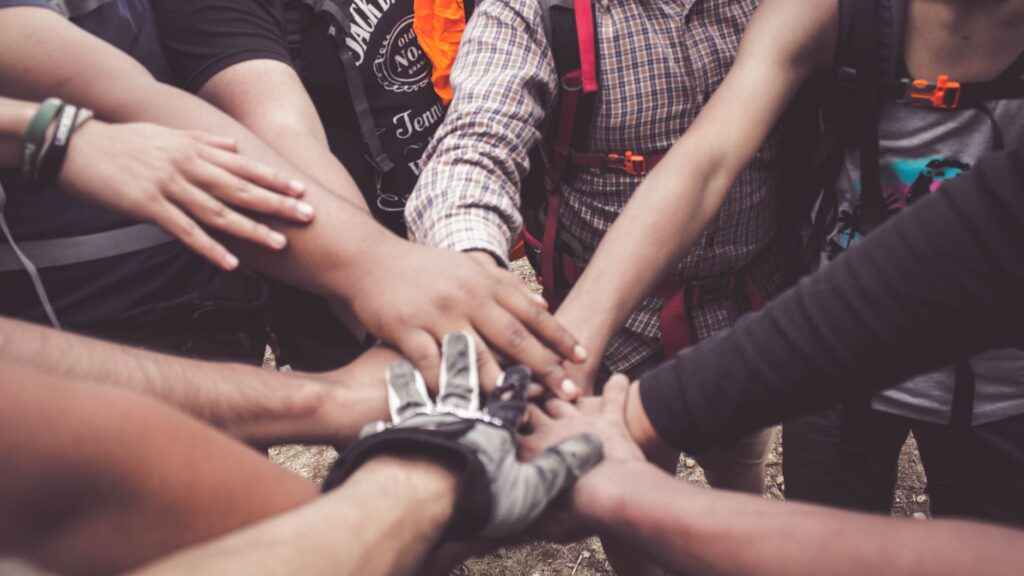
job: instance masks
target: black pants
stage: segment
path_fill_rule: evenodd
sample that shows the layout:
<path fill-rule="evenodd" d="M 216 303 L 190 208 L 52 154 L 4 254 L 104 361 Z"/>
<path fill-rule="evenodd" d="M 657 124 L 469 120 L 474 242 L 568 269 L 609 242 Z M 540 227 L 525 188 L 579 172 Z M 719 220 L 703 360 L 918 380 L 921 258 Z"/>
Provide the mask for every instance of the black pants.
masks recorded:
<path fill-rule="evenodd" d="M 1024 415 L 964 429 L 914 420 L 877 411 L 862 405 L 845 405 L 786 423 L 783 427 L 783 461 L 787 498 L 873 512 L 890 512 L 897 477 L 899 453 L 910 432 L 914 433 L 928 480 L 932 515 L 968 517 L 1024 526 Z"/>
<path fill-rule="evenodd" d="M 158 305 L 132 316 L 85 328 L 84 332 L 97 337 L 158 351 L 199 359 L 232 361 L 260 365 L 267 345 L 277 354 L 279 364 L 288 364 L 298 370 L 317 372 L 338 368 L 351 361 L 367 347 L 344 326 L 321 298 L 251 274 L 234 272 L 220 274 L 202 290 L 174 301 Z"/>

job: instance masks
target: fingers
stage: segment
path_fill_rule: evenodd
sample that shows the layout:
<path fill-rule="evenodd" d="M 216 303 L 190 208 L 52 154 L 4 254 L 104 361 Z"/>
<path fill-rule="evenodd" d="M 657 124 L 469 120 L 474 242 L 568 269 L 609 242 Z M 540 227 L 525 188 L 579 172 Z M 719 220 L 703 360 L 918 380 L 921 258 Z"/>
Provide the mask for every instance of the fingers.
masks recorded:
<path fill-rule="evenodd" d="M 545 411 L 554 418 L 559 419 L 574 416 L 578 414 L 578 410 L 570 403 L 560 399 L 555 398 L 548 400 L 545 404 Z"/>
<path fill-rule="evenodd" d="M 606 384 L 602 396 L 602 405 L 601 410 L 603 414 L 615 418 L 622 418 L 625 410 L 629 385 L 629 380 L 625 375 L 617 373 L 612 376 Z"/>
<path fill-rule="evenodd" d="M 301 195 L 304 186 L 300 181 L 287 179 L 283 174 L 245 157 L 222 150 L 207 147 L 200 150 L 200 155 L 208 164 L 203 169 L 195 170 L 193 174 L 200 184 L 221 200 L 237 207 L 305 224 L 313 219 L 315 209 L 309 204 L 291 197 Z"/>
<path fill-rule="evenodd" d="M 467 332 L 454 332 L 445 335 L 443 340 L 438 402 L 442 405 L 457 409 L 478 410 L 480 406 L 480 388 L 476 361 L 475 342 Z"/>
<path fill-rule="evenodd" d="M 429 333 L 421 330 L 405 330 L 394 342 L 400 353 L 411 361 L 424 379 L 429 390 L 438 391 L 438 379 L 441 355 L 437 342 Z"/>
<path fill-rule="evenodd" d="M 231 138 L 215 135 L 200 131 L 183 131 L 186 136 L 200 143 L 230 152 L 237 152 L 238 148 L 237 141 Z"/>
<path fill-rule="evenodd" d="M 273 191 L 293 197 L 301 197 L 305 191 L 305 184 L 300 180 L 286 176 L 283 172 L 272 168 L 262 163 L 237 154 L 237 145 L 234 141 L 198 132 L 188 134 L 194 139 L 201 143 L 211 147 L 216 150 L 200 148 L 200 155 L 205 159 L 243 178 Z"/>
<path fill-rule="evenodd" d="M 528 404 L 526 411 L 526 418 L 530 423 L 533 430 L 537 431 L 547 427 L 552 423 L 552 420 L 544 410 L 534 404 Z"/>
<path fill-rule="evenodd" d="M 560 324 L 547 310 L 546 304 L 541 296 L 522 288 L 526 288 L 518 278 L 512 277 L 505 281 L 515 283 L 514 290 L 501 294 L 499 302 L 514 316 L 542 340 L 551 345 L 552 349 L 562 357 L 577 363 L 585 361 L 588 356 L 587 352 L 571 333 Z M 509 274 L 502 270 L 502 274 Z"/>
<path fill-rule="evenodd" d="M 477 327 L 482 337 L 505 352 L 512 360 L 524 364 L 533 371 L 539 381 L 547 386 L 559 397 L 573 399 L 580 393 L 575 383 L 568 379 L 559 357 L 535 338 L 525 326 L 505 310 L 491 307 L 484 315 L 483 320 Z"/>
<path fill-rule="evenodd" d="M 389 411 L 393 422 L 398 423 L 432 405 L 423 378 L 410 362 L 403 360 L 390 365 L 386 373 Z"/>
<path fill-rule="evenodd" d="M 171 202 L 164 202 L 156 210 L 156 214 L 152 217 L 153 222 L 175 237 L 185 245 L 220 268 L 229 271 L 235 269 L 239 264 L 238 258 L 231 253 L 221 244 L 208 235 L 196 222 Z"/>
<path fill-rule="evenodd" d="M 183 181 L 172 190 L 168 191 L 168 197 L 205 225 L 226 234 L 262 245 L 273 250 L 281 250 L 288 242 L 284 235 L 237 212 L 189 182 Z"/>
<path fill-rule="evenodd" d="M 590 434 L 583 434 L 568 438 L 542 452 L 526 466 L 538 472 L 531 478 L 540 485 L 533 488 L 539 491 L 545 505 L 574 483 L 577 479 L 600 463 L 603 458 L 602 444 L 598 438 Z"/>
<path fill-rule="evenodd" d="M 526 391 L 530 378 L 529 368 L 518 364 L 508 367 L 499 380 L 496 387 L 488 401 L 485 411 L 501 420 L 508 427 L 513 430 L 522 422 L 526 407 Z"/>
<path fill-rule="evenodd" d="M 474 335 L 474 340 L 476 344 L 477 356 L 476 362 L 482 390 L 486 393 L 491 392 L 490 383 L 498 382 L 503 373 L 501 365 L 495 355 L 483 342 L 478 335 Z"/>

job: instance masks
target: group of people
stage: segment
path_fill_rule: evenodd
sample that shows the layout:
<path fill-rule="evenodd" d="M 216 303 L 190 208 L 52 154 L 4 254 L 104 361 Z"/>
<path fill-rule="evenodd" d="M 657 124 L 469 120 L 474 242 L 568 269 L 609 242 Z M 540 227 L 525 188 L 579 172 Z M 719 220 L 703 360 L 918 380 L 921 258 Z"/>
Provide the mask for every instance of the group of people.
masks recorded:
<path fill-rule="evenodd" d="M 598 534 L 618 574 L 1016 573 L 1024 560 L 1024 309 L 1024 0 L 0 0 L 0 365 L 3 369 L 0 427 L 0 551 L 59 573 L 443 573 L 456 563 L 513 539 L 569 539 Z M 912 431 L 921 452 L 934 520 L 924 523 L 881 517 L 891 508 L 899 451 Z M 270 463 L 257 449 L 292 442 L 334 444 L 342 453 L 322 488 Z M 782 422 L 786 492 L 785 505 L 757 499 L 765 483 L 765 459 Z M 671 478 L 683 450 L 697 458 L 715 490 L 693 488 Z M 525 254 L 545 289 L 538 297 L 508 267 Z M 287 371 L 262 369 L 268 349 Z"/>

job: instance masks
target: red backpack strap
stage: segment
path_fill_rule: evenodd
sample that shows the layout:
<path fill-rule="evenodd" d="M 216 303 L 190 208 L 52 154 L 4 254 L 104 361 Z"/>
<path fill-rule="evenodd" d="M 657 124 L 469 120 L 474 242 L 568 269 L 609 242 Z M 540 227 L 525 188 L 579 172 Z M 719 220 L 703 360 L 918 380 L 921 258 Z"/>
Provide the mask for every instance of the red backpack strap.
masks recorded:
<path fill-rule="evenodd" d="M 597 60 L 596 37 L 594 25 L 594 17 L 592 7 L 592 0 L 573 0 L 580 59 L 580 67 L 583 92 L 589 94 L 598 91 L 597 72 Z"/>

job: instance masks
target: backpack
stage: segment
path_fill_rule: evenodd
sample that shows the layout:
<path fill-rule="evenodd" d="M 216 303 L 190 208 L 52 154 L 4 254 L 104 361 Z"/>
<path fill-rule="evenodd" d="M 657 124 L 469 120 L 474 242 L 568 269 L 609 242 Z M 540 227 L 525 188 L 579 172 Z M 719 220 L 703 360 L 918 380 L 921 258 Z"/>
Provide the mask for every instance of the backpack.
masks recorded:
<path fill-rule="evenodd" d="M 845 149 L 856 146 L 860 154 L 862 228 L 865 234 L 884 221 L 886 213 L 881 186 L 878 124 L 880 111 L 885 103 L 892 102 L 941 110 L 955 110 L 972 107 L 984 112 L 994 126 L 994 150 L 1001 150 L 1005 143 L 994 117 L 984 104 L 986 100 L 1024 98 L 1024 79 L 1020 78 L 1024 65 L 1024 54 L 1002 74 L 991 82 L 961 83 L 941 74 L 936 80 L 913 79 L 901 75 L 907 15 L 907 0 L 839 0 L 839 31 L 835 65 L 825 83 L 818 108 L 821 124 L 809 182 L 805 181 L 802 190 L 814 190 L 811 194 L 817 201 L 817 208 L 803 250 L 801 266 L 806 270 L 812 267 L 822 244 L 835 223 L 835 196 L 831 190 L 840 172 Z"/>
<path fill-rule="evenodd" d="M 949 111 L 972 107 L 984 112 L 994 128 L 993 150 L 1001 150 L 1006 146 L 999 127 L 985 100 L 1024 99 L 1024 53 L 994 81 L 962 84 L 942 74 L 934 81 L 904 77 L 901 73 L 907 16 L 907 0 L 839 0 L 839 31 L 835 65 L 820 93 L 822 98 L 817 108 L 821 121 L 809 182 L 803 184 L 818 203 L 802 255 L 802 265 L 806 271 L 818 260 L 823 243 L 836 222 L 836 200 L 833 187 L 839 176 L 846 148 L 858 148 L 861 179 L 861 230 L 866 234 L 883 222 L 887 215 L 881 185 L 880 146 L 878 125 L 882 105 L 892 102 Z M 955 379 L 950 424 L 956 432 L 954 450 L 966 451 L 973 412 L 975 389 L 974 372 L 967 358 L 955 362 Z M 850 410 L 867 409 L 867 404 Z"/>

